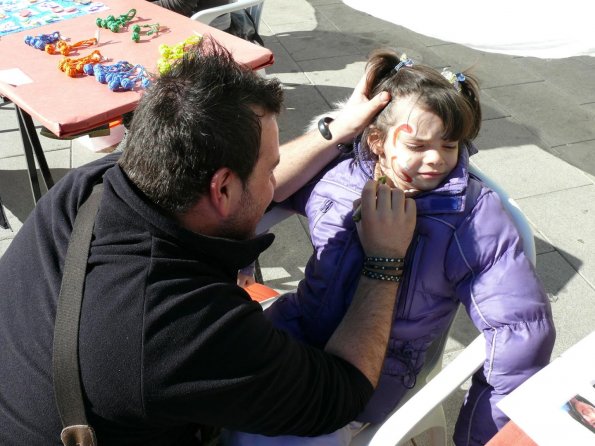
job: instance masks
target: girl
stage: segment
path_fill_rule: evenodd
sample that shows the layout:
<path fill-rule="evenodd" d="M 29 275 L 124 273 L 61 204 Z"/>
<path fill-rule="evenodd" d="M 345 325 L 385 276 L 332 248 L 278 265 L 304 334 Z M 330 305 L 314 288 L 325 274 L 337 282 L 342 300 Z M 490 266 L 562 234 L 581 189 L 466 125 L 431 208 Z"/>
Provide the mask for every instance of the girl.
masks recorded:
<path fill-rule="evenodd" d="M 447 329 L 459 304 L 463 304 L 474 324 L 484 334 L 486 342 L 486 364 L 474 376 L 455 429 L 454 440 L 457 445 L 484 445 L 508 420 L 495 403 L 549 362 L 555 336 L 550 306 L 532 265 L 523 252 L 521 239 L 510 217 L 503 208 L 497 195 L 468 172 L 469 156 L 477 151 L 471 142 L 480 130 L 481 116 L 477 82 L 470 74 L 443 72 L 399 58 L 394 52 L 380 51 L 373 54 L 368 63 L 370 95 L 386 90 L 391 93 L 393 100 L 354 143 L 352 153 L 342 156 L 317 179 L 292 197 L 291 206 L 308 217 L 311 237 L 315 250 L 296 293 L 283 296 L 269 309 L 268 315 L 275 324 L 308 343 L 323 347 L 346 312 L 361 273 L 369 276 L 370 266 L 365 263 L 352 216 L 352 204 L 369 178 L 385 177 L 389 184 L 407 191 L 415 198 L 418 212 L 416 231 L 402 270 L 374 268 L 375 278 L 400 280 L 393 326 L 381 379 L 374 395 L 357 421 L 365 423 L 382 422 L 415 382 L 430 344 Z M 346 444 L 342 430 L 317 443 L 315 439 L 302 439 L 294 444 Z M 240 444 L 293 444 L 288 438 L 263 440 L 243 439 Z"/>

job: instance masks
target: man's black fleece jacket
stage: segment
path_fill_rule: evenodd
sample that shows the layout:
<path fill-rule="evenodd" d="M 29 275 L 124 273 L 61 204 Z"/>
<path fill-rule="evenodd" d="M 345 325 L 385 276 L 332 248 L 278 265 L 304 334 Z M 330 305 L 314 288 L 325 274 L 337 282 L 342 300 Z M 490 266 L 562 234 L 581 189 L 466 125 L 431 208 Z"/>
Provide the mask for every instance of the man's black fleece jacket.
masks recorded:
<path fill-rule="evenodd" d="M 370 382 L 354 367 L 342 359 L 296 342 L 267 322 L 258 303 L 252 302 L 246 292 L 235 285 L 237 270 L 252 262 L 273 240 L 270 234 L 246 242 L 207 237 L 187 231 L 162 212 L 135 188 L 116 163 L 117 157 L 112 155 L 72 171 L 42 198 L 0 261 L 0 445 L 59 445 L 60 424 L 52 387 L 51 354 L 57 301 L 67 245 L 78 208 L 89 195 L 94 184 L 103 180 L 104 190 L 96 221 L 88 264 L 80 327 L 79 357 L 87 417 L 96 431 L 100 445 L 177 445 L 196 444 L 195 431 L 200 424 L 268 435 L 290 434 L 312 436 L 330 432 L 348 423 L 363 409 L 373 390 Z"/>

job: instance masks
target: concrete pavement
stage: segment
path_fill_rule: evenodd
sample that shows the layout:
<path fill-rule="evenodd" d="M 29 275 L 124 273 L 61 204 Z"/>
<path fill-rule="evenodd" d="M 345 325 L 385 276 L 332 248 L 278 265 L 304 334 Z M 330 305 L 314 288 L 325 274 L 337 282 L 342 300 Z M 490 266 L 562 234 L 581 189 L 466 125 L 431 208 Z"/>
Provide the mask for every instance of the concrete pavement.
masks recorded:
<path fill-rule="evenodd" d="M 353 10 L 338 0 L 266 0 L 260 30 L 267 46 L 275 53 L 276 63 L 267 70 L 267 75 L 280 78 L 286 89 L 286 108 L 279 120 L 282 143 L 301 134 L 312 116 L 325 112 L 333 102 L 347 97 L 362 73 L 368 53 L 379 47 L 392 47 L 418 61 L 437 67 L 451 66 L 458 72 L 472 65 L 482 85 L 483 125 L 477 144 L 480 153 L 472 158 L 476 165 L 496 181 L 517 201 L 534 228 L 538 256 L 537 269 L 551 300 L 558 332 L 554 357 L 595 329 L 595 58 L 579 57 L 557 60 L 543 60 L 484 53 L 424 36 Z M 33 207 L 27 181 L 25 163 L 13 104 L 0 105 L 0 196 L 11 227 L 0 231 L 0 256 L 4 251 Z M 301 277 L 311 250 L 303 219 L 294 216 L 274 229 L 277 236 L 275 243 L 260 259 L 266 283 L 280 290 L 293 289 Z M 41 141 L 56 180 L 69 170 L 98 157 L 76 142 L 53 140 L 41 136 Z M 476 331 L 465 317 L 460 317 L 447 347 L 447 356 L 454 356 L 475 337 Z M 465 385 L 446 404 L 449 427 L 451 431 L 464 393 Z"/>

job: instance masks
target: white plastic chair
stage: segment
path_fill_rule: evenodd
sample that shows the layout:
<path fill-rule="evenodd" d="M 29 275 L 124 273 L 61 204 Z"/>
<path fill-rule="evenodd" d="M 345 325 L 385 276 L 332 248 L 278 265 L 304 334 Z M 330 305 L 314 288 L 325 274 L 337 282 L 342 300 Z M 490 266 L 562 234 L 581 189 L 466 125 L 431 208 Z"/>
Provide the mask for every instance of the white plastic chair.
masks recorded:
<path fill-rule="evenodd" d="M 258 31 L 264 0 L 238 0 L 228 4 L 202 10 L 197 12 L 190 17 L 192 19 L 208 25 L 212 25 L 216 18 L 229 13 L 245 9 L 247 9 L 254 21 L 257 33 Z"/>
<path fill-rule="evenodd" d="M 431 444 L 435 446 L 444 446 L 448 445 L 446 420 L 442 402 L 484 364 L 486 357 L 484 335 L 479 335 L 447 366 L 442 370 L 442 358 L 450 328 L 430 346 L 423 369 L 418 375 L 415 387 L 409 391 L 403 400 L 382 424 L 367 426 L 351 441 L 350 446 L 392 446 L 401 445 L 424 432 L 429 431 Z M 471 165 L 469 171 L 474 174 L 499 195 L 504 207 L 511 216 L 522 238 L 525 253 L 534 266 L 536 262 L 536 253 L 533 232 L 526 218 L 514 200 L 495 182 L 475 166 Z"/>

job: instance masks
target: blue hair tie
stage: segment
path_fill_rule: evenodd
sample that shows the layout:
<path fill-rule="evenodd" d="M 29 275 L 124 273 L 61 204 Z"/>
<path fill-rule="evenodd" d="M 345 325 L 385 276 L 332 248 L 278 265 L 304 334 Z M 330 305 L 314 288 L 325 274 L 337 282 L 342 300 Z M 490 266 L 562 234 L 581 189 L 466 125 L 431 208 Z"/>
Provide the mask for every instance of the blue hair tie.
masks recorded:
<path fill-rule="evenodd" d="M 397 72 L 404 67 L 412 67 L 414 63 L 413 60 L 407 57 L 405 53 L 400 57 L 400 61 L 394 68 L 395 72 Z"/>

